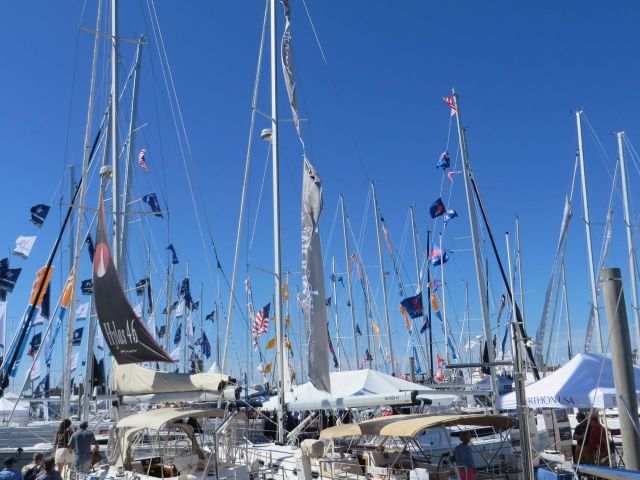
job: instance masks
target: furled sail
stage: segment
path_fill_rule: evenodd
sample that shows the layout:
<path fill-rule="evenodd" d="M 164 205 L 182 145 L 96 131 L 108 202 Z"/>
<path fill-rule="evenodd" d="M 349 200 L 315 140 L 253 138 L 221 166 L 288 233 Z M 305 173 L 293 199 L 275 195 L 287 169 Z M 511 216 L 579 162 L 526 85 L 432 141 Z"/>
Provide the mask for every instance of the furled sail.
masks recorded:
<path fill-rule="evenodd" d="M 322 207 L 322 187 L 320 178 L 309 160 L 305 158 L 302 197 L 302 245 L 303 291 L 302 304 L 306 329 L 309 342 L 309 377 L 312 383 L 317 389 L 331 393 L 328 357 L 328 347 L 329 341 L 327 329 L 327 314 L 326 309 L 322 257 L 318 222 Z"/>
<path fill-rule="evenodd" d="M 106 231 L 103 195 L 101 191 L 99 203 L 99 217 L 96 238 L 96 244 L 93 265 L 93 282 L 95 306 L 103 335 L 116 362 L 122 364 L 152 361 L 174 362 L 171 358 L 155 340 L 141 321 L 135 314 L 126 296 L 112 258 Z"/>

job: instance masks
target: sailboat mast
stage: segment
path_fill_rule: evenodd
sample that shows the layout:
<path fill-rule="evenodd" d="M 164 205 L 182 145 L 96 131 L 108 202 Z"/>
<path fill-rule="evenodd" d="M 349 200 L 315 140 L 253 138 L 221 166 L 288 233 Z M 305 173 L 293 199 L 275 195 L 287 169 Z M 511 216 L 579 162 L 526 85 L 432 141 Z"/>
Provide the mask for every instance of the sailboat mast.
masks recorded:
<path fill-rule="evenodd" d="M 636 326 L 638 338 L 638 345 L 640 345 L 640 313 L 638 309 L 638 296 L 636 280 L 636 267 L 635 250 L 633 244 L 633 236 L 628 194 L 628 183 L 626 173 L 626 164 L 624 152 L 624 132 L 617 132 L 618 153 L 620 162 L 622 187 L 624 207 L 624 218 L 626 229 L 628 252 L 629 272 L 631 283 L 632 304 L 631 308 Z M 639 356 L 636 355 L 635 363 L 639 363 Z"/>
<path fill-rule="evenodd" d="M 519 285 L 520 291 L 521 312 L 522 320 L 523 324 L 525 324 L 525 303 L 524 299 L 523 278 L 522 260 L 520 242 L 520 234 L 519 217 L 520 216 L 516 215 L 516 251 L 518 266 Z"/>
<path fill-rule="evenodd" d="M 116 269 L 120 275 L 123 268 L 123 260 L 120 242 L 122 235 L 122 223 L 121 206 L 120 202 L 121 196 L 120 173 L 118 157 L 119 149 L 118 118 L 118 94 L 119 90 L 118 81 L 118 59 L 119 55 L 118 48 L 118 0 L 111 0 L 111 56 L 110 60 L 111 72 L 110 115 L 110 131 L 109 129 L 112 168 L 112 190 L 113 230 L 114 240 L 112 243 L 112 253 Z"/>
<path fill-rule="evenodd" d="M 77 274 L 81 250 L 84 244 L 83 239 L 83 210 L 85 202 L 89 163 L 93 148 L 91 137 L 91 132 L 93 117 L 95 86 L 99 41 L 99 37 L 97 33 L 94 38 L 94 49 L 92 63 L 92 70 L 90 82 L 87 118 L 85 129 L 82 171 L 78 195 L 78 220 L 76 228 L 76 238 L 73 255 L 73 262 L 71 269 L 74 275 L 74 286 L 78 279 Z M 62 403 L 61 414 L 63 418 L 69 418 L 70 408 L 71 356 L 74 324 L 76 294 L 76 288 L 74 287 L 71 292 L 67 325 L 67 340 L 65 362 L 65 367 L 63 372 Z M 99 31 L 101 19 L 102 1 L 98 1 L 95 30 Z"/>
<path fill-rule="evenodd" d="M 94 356 L 93 350 L 94 350 L 95 331 L 97 318 L 93 314 L 93 295 L 89 299 L 88 313 L 87 315 L 88 327 L 87 352 L 85 368 L 83 395 L 81 407 L 82 407 L 81 419 L 88 419 L 90 411 L 89 405 L 90 399 L 92 396 L 91 388 L 93 376 Z"/>
<path fill-rule="evenodd" d="M 356 329 L 355 306 L 354 308 L 352 285 L 352 277 L 349 253 L 349 249 L 347 229 L 347 218 L 343 195 L 341 193 L 340 198 L 342 216 L 343 232 L 343 237 L 345 257 L 347 277 L 348 291 L 349 296 L 348 301 L 350 308 L 351 321 L 352 325 L 352 330 L 354 345 L 354 368 L 357 369 L 360 361 L 360 356 Z"/>
<path fill-rule="evenodd" d="M 572 333 L 570 314 L 568 298 L 568 293 L 567 288 L 565 266 L 564 257 L 561 264 L 561 270 L 563 289 L 563 293 L 567 323 L 568 343 L 568 359 L 571 360 L 573 356 Z"/>
<path fill-rule="evenodd" d="M 476 210 L 472 192 L 472 187 L 470 183 L 471 169 L 469 162 L 465 131 L 462 123 L 461 108 L 458 94 L 453 90 L 453 95 L 455 99 L 456 111 L 456 118 L 459 144 L 462 160 L 463 174 L 470 226 L 473 248 L 477 284 L 483 324 L 484 336 L 486 341 L 490 342 L 492 337 L 487 302 L 487 294 L 479 241 Z M 493 398 L 497 400 L 498 394 L 498 390 L 495 367 L 490 365 L 490 378 L 492 389 Z M 488 358 L 490 363 L 494 362 L 494 353 L 493 348 L 488 348 Z"/>
<path fill-rule="evenodd" d="M 412 237 L 414 253 L 414 258 L 417 278 L 418 286 L 417 290 L 422 294 L 423 290 L 423 277 L 421 274 L 419 262 L 418 235 L 415 220 L 414 209 L 413 204 L 410 208 L 410 215 L 412 230 Z M 425 299 L 423 294 L 422 296 L 423 307 L 422 312 L 422 324 L 424 324 L 425 318 L 425 310 L 424 305 Z M 421 344 L 419 336 L 418 337 L 418 343 Z M 425 300 L 429 303 L 429 297 Z M 429 361 L 426 357 L 424 361 Z"/>
<path fill-rule="evenodd" d="M 332 256 L 332 266 L 331 274 L 332 278 L 334 313 L 335 331 L 336 345 L 335 347 L 337 351 L 336 353 L 338 359 L 339 371 L 342 371 L 342 362 L 340 358 L 340 351 L 341 353 L 340 345 L 341 341 L 340 339 L 339 322 L 338 301 L 336 283 L 337 283 L 337 279 L 335 267 L 335 258 L 336 257 Z"/>
<path fill-rule="evenodd" d="M 278 43 L 276 37 L 276 0 L 270 0 L 270 53 L 271 87 L 272 172 L 273 210 L 274 270 L 274 299 L 276 331 L 276 352 L 278 371 L 278 385 L 277 436 L 278 442 L 283 443 L 285 438 L 284 414 L 285 410 L 284 384 L 283 341 L 281 287 L 281 253 L 280 230 L 280 203 L 279 180 L 279 154 L 278 131 L 278 108 L 277 81 L 278 71 L 277 66 L 278 50 Z"/>
<path fill-rule="evenodd" d="M 600 320 L 597 291 L 596 283 L 597 281 L 594 266 L 593 252 L 592 245 L 590 217 L 588 203 L 588 198 L 585 169 L 582 136 L 582 110 L 576 110 L 576 119 L 578 142 L 578 153 L 582 190 L 582 199 L 586 238 L 590 280 L 592 301 L 592 307 L 594 310 L 594 319 L 600 351 L 604 352 L 600 325 Z"/>
<path fill-rule="evenodd" d="M 427 307 L 429 326 L 428 324 L 429 336 L 429 366 L 430 382 L 434 382 L 434 367 L 433 344 L 433 332 L 432 313 L 431 290 L 431 270 L 429 267 L 429 261 L 426 262 L 427 278 Z M 429 256 L 431 251 L 431 231 L 427 230 L 427 256 Z"/>
<path fill-rule="evenodd" d="M 126 161 L 124 183 L 124 195 L 122 201 L 122 227 L 120 241 L 121 254 L 122 258 L 126 258 L 127 254 L 127 248 L 129 225 L 127 214 L 128 205 L 131 200 L 132 192 L 133 168 L 132 153 L 134 140 L 135 120 L 136 120 L 139 88 L 139 76 L 141 57 L 141 52 L 144 41 L 144 37 L 140 37 L 136 49 L 135 57 L 132 75 L 133 79 L 131 109 L 126 146 Z M 127 268 L 121 268 L 119 272 L 122 283 L 126 288 L 127 282 Z"/>
<path fill-rule="evenodd" d="M 533 464 L 531 456 L 531 449 L 529 431 L 529 408 L 526 400 L 524 372 L 522 370 L 522 363 L 520 345 L 520 337 L 519 332 L 523 331 L 522 327 L 517 329 L 516 324 L 519 316 L 515 315 L 516 309 L 515 294 L 511 295 L 513 317 L 511 326 L 513 353 L 514 374 L 517 404 L 517 411 L 519 423 L 520 441 L 520 448 L 522 460 L 523 476 L 525 480 L 533 480 Z M 505 234 L 507 253 L 507 257 L 511 292 L 513 292 L 513 281 L 510 246 L 509 241 L 509 234 Z"/>
<path fill-rule="evenodd" d="M 391 365 L 391 370 L 394 376 L 397 376 L 395 358 L 393 351 L 393 347 L 391 327 L 386 286 L 386 279 L 383 256 L 382 239 L 380 229 L 380 213 L 378 205 L 374 182 L 372 180 L 371 186 L 374 204 L 374 211 L 376 227 L 381 279 L 383 298 L 385 313 L 385 321 L 389 345 L 389 349 Z"/>

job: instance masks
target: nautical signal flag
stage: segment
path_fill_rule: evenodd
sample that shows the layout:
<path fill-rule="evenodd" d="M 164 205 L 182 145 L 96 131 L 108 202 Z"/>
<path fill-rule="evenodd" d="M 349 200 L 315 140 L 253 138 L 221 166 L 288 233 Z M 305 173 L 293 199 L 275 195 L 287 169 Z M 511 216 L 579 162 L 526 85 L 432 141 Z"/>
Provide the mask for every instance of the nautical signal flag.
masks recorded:
<path fill-rule="evenodd" d="M 446 210 L 446 209 L 441 198 L 438 198 L 431 206 L 429 210 L 429 211 L 431 218 L 436 218 L 445 214 Z"/>
<path fill-rule="evenodd" d="M 30 210 L 30 220 L 36 227 L 41 228 L 50 210 L 50 206 L 43 204 L 39 204 L 34 206 Z"/>
<path fill-rule="evenodd" d="M 36 354 L 40 347 L 42 339 L 42 333 L 40 332 L 35 334 L 34 334 L 30 342 L 30 347 L 28 351 L 27 350 L 27 355 L 32 357 Z"/>
<path fill-rule="evenodd" d="M 441 154 L 436 163 L 436 168 L 441 168 L 445 170 L 450 167 L 450 157 L 447 151 L 446 151 Z"/>
<path fill-rule="evenodd" d="M 164 325 L 160 326 L 157 332 L 158 338 L 163 338 L 166 333 L 166 327 L 167 326 Z"/>
<path fill-rule="evenodd" d="M 452 219 L 458 217 L 458 216 L 457 212 L 453 209 L 447 209 L 443 217 L 443 221 L 446 223 L 447 223 Z"/>
<path fill-rule="evenodd" d="M 356 334 L 362 336 L 362 332 L 358 324 L 356 324 L 355 331 Z"/>
<path fill-rule="evenodd" d="M 215 310 L 205 316 L 205 319 L 208 320 L 215 321 Z"/>
<path fill-rule="evenodd" d="M 430 259 L 430 263 L 434 266 L 439 266 L 445 263 L 449 260 L 449 256 L 447 251 L 439 248 L 435 246 L 431 253 Z"/>
<path fill-rule="evenodd" d="M 275 347 L 276 343 L 276 337 L 274 337 L 268 341 L 265 348 L 267 349 L 271 349 Z"/>
<path fill-rule="evenodd" d="M 443 99 L 444 103 L 448 105 L 451 108 L 450 115 L 452 118 L 457 112 L 457 107 L 456 100 L 454 96 L 445 96 Z"/>
<path fill-rule="evenodd" d="M 139 165 L 146 173 L 150 173 L 149 167 L 146 161 L 146 148 L 145 150 L 144 148 L 140 150 L 138 157 L 138 161 Z"/>
<path fill-rule="evenodd" d="M 83 331 L 84 327 L 80 327 L 76 329 L 75 330 L 73 334 L 72 345 L 75 346 L 80 346 L 82 341 Z"/>
<path fill-rule="evenodd" d="M 163 218 L 159 202 L 155 193 L 149 193 L 151 194 L 144 195 L 142 199 L 144 202 L 148 204 L 155 216 Z"/>
<path fill-rule="evenodd" d="M 136 294 L 137 296 L 141 296 L 144 294 L 144 290 L 146 285 L 149 280 L 147 277 L 145 277 L 138 281 L 135 286 Z"/>
<path fill-rule="evenodd" d="M 408 297 L 401 301 L 400 304 L 405 310 L 408 315 L 413 319 L 423 316 L 423 307 L 422 294 L 421 292 L 416 295 L 411 297 Z"/>
<path fill-rule="evenodd" d="M 422 334 L 429 328 L 429 321 L 428 317 L 424 317 L 423 322 L 420 331 L 421 335 Z"/>
<path fill-rule="evenodd" d="M 459 170 L 455 170 L 447 173 L 447 177 L 451 183 L 453 180 L 454 175 L 463 173 L 463 171 Z"/>

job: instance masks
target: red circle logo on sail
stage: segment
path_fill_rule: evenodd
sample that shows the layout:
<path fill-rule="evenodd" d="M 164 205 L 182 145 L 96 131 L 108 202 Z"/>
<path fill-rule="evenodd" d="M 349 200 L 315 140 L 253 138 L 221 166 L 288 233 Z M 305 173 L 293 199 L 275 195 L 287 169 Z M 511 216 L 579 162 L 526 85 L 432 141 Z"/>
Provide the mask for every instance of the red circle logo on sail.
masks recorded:
<path fill-rule="evenodd" d="M 104 243 L 99 243 L 96 247 L 94 258 L 94 272 L 98 277 L 102 277 L 106 273 L 108 266 L 109 259 L 110 255 L 108 246 Z"/>

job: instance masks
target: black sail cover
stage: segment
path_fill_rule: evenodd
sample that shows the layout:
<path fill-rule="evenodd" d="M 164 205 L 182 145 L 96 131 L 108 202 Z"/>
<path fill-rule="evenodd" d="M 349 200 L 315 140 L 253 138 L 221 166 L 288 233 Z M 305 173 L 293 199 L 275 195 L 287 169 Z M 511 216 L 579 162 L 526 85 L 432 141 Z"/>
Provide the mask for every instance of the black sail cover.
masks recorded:
<path fill-rule="evenodd" d="M 155 340 L 134 312 L 125 294 L 112 258 L 106 231 L 103 196 L 101 191 L 99 203 L 99 211 L 95 250 L 93 262 L 93 278 L 94 300 L 100 326 L 105 340 L 114 358 L 118 364 L 126 364 L 142 362 L 162 361 L 172 363 L 172 359 Z"/>

